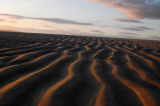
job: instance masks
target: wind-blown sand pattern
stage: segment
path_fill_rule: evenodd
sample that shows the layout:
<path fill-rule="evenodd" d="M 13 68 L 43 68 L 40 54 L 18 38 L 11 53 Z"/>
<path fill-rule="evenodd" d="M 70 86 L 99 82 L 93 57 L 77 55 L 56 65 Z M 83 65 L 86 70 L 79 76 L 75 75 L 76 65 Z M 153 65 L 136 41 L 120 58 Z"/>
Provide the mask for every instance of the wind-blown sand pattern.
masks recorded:
<path fill-rule="evenodd" d="M 120 39 L 96 37 L 75 36 L 59 35 L 39 34 L 0 32 L 0 106 L 160 106 L 160 41 L 138 40 Z"/>

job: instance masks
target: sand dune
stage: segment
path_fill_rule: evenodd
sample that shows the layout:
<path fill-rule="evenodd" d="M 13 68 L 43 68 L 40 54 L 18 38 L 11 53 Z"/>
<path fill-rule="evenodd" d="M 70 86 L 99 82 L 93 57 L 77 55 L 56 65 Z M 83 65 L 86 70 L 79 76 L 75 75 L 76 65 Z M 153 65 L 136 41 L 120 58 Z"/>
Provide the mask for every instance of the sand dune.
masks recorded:
<path fill-rule="evenodd" d="M 160 106 L 160 41 L 122 39 L 106 38 L 102 38 L 79 36 L 52 35 L 44 34 L 33 34 L 23 33 L 1 32 L 0 37 L 0 106 Z"/>

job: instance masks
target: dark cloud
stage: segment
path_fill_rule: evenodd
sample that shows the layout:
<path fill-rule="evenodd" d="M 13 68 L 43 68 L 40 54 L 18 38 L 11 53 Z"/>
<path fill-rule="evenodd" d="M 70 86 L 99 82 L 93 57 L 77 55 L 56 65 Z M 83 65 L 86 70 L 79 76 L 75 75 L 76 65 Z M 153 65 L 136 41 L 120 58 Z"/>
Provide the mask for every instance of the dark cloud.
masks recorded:
<path fill-rule="evenodd" d="M 138 19 L 146 18 L 151 19 L 160 19 L 160 0 L 88 0 L 90 1 L 100 3 L 107 7 L 115 8 L 124 13 L 129 17 L 131 18 Z"/>
<path fill-rule="evenodd" d="M 105 28 L 109 26 L 104 25 L 100 26 L 104 28 Z"/>
<path fill-rule="evenodd" d="M 141 26 L 135 26 L 131 27 L 119 27 L 119 29 L 129 30 L 136 31 L 141 31 L 154 30 L 152 29 L 147 27 Z"/>
<path fill-rule="evenodd" d="M 121 34 L 126 35 L 137 35 L 139 34 L 127 32 L 121 32 Z"/>
<path fill-rule="evenodd" d="M 138 20 L 128 19 L 117 18 L 112 19 L 119 22 L 123 22 L 136 23 L 144 23 Z"/>
<path fill-rule="evenodd" d="M 119 38 L 123 38 L 132 39 L 144 39 L 144 38 L 140 36 L 136 36 L 124 35 L 119 35 Z"/>
<path fill-rule="evenodd" d="M 160 36 L 151 36 L 148 38 L 155 40 L 160 40 Z"/>
<path fill-rule="evenodd" d="M 49 22 L 53 23 L 62 24 L 66 24 L 79 25 L 90 26 L 94 26 L 94 24 L 90 23 L 79 22 L 71 20 L 62 19 L 58 18 L 41 18 L 27 17 L 18 15 L 6 14 L 0 14 L 2 16 L 6 16 L 13 19 L 28 19 L 37 20 Z"/>
<path fill-rule="evenodd" d="M 103 32 L 99 30 L 91 30 L 91 32 L 94 32 L 103 34 L 105 32 Z"/>

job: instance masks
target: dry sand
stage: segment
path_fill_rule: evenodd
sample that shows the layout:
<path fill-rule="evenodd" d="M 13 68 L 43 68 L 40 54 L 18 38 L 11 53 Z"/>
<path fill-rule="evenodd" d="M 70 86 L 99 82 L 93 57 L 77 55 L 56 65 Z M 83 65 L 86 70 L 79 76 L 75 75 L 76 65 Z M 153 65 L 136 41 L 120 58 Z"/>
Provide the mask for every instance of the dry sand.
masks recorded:
<path fill-rule="evenodd" d="M 0 32 L 0 106 L 160 106 L 160 41 L 142 40 L 119 39 L 107 38 L 102 38 L 79 36 L 56 35 L 42 34 L 37 34 L 9 32 Z"/>

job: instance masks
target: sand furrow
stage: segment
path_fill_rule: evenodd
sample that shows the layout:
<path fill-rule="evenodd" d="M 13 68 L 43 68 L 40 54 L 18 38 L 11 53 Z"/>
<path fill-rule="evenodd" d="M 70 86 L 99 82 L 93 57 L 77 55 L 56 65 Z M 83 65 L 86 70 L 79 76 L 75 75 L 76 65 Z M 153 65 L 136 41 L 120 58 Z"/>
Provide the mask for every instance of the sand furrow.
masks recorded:
<path fill-rule="evenodd" d="M 8 51 L 3 53 L 4 52 L 0 53 L 0 56 L 8 56 L 12 55 L 23 54 L 27 53 L 40 51 L 43 50 L 47 50 L 57 48 L 60 46 L 58 44 L 56 45 L 51 45 L 47 46 L 41 45 L 33 47 L 32 47 L 21 49 Z M 61 45 L 65 44 L 64 41 L 63 43 L 59 43 Z"/>
<path fill-rule="evenodd" d="M 104 50 L 102 49 L 99 50 L 91 56 L 93 57 L 91 58 L 94 58 L 102 51 Z"/>
<path fill-rule="evenodd" d="M 13 47 L 15 48 L 11 47 L 13 48 L 7 48 L 3 50 L 0 50 L 0 53 L 2 53 L 6 52 L 4 53 L 17 50 L 21 50 L 29 48 L 35 47 L 39 45 L 40 45 L 40 43 L 36 43 L 34 44 L 28 44 L 24 46 L 18 47 Z"/>
<path fill-rule="evenodd" d="M 57 59 L 46 66 L 40 69 L 30 73 L 24 76 L 23 76 L 16 80 L 6 85 L 1 88 L 0 89 L 0 100 L 2 100 L 4 94 L 11 89 L 20 83 L 29 78 L 40 72 L 44 71 L 48 68 L 50 67 L 61 60 L 67 56 L 64 56 L 66 55 L 62 56 Z"/>
<path fill-rule="evenodd" d="M 29 53 L 24 53 L 26 54 L 21 54 L 19 55 L 14 59 L 9 62 L 12 62 L 16 61 L 22 58 L 28 54 Z"/>
<path fill-rule="evenodd" d="M 118 74 L 118 68 L 111 59 L 114 53 L 114 52 L 113 50 L 111 55 L 106 61 L 112 68 L 112 75 L 116 78 L 123 84 L 134 92 L 137 96 L 141 102 L 144 106 L 157 106 L 156 102 L 152 96 L 147 90 L 132 82 L 124 78 L 119 75 Z"/>
<path fill-rule="evenodd" d="M 10 63 L 21 60 L 22 59 L 25 57 L 28 57 L 28 59 L 30 55 L 33 55 L 38 53 L 40 51 L 34 51 L 32 52 L 31 50 L 31 52 L 20 54 L 15 58 L 8 63 Z"/>
<path fill-rule="evenodd" d="M 151 54 L 143 52 L 144 51 L 137 51 L 140 53 L 146 56 L 147 57 L 149 57 L 157 61 L 160 61 L 160 57 L 155 56 Z M 133 51 L 131 48 L 124 46 L 124 48 L 128 49 L 132 51 Z"/>
<path fill-rule="evenodd" d="M 91 60 L 93 61 L 91 65 L 91 73 L 97 81 L 99 83 L 100 87 L 100 88 L 96 97 L 95 103 L 94 106 L 105 106 L 104 102 L 105 92 L 106 87 L 105 83 L 101 80 L 100 76 L 98 75 L 96 71 L 97 71 L 96 68 L 95 69 L 97 62 L 96 64 L 96 59 Z"/>
<path fill-rule="evenodd" d="M 105 106 L 104 100 L 106 87 L 105 83 L 103 82 L 101 78 L 97 73 L 96 67 L 97 63 L 96 59 L 95 58 L 97 54 L 98 56 L 98 52 L 99 53 L 103 50 L 101 49 L 99 50 L 95 53 L 92 55 L 92 63 L 90 69 L 91 69 L 91 73 L 97 81 L 99 84 L 100 88 L 96 97 L 96 100 L 94 106 Z"/>
<path fill-rule="evenodd" d="M 99 37 L 86 36 L 62 35 L 39 34 L 33 33 L 0 32 L 0 106 L 159 106 L 160 102 L 159 100 L 160 86 L 160 71 L 159 73 L 160 65 L 160 41 L 143 40 Z"/>
<path fill-rule="evenodd" d="M 24 65 L 33 63 L 40 60 L 40 59 L 44 59 L 43 58 L 48 56 L 49 55 L 54 54 L 52 53 L 49 53 L 45 54 L 34 59 L 30 61 L 22 63 L 21 66 Z M 6 70 L 14 67 L 18 67 L 18 65 L 9 65 L 11 66 L 7 66 L 0 69 L 0 72 L 2 72 Z"/>
<path fill-rule="evenodd" d="M 101 48 L 102 43 L 99 39 L 98 42 L 96 43 L 98 43 L 96 47 L 97 50 L 100 46 Z"/>
<path fill-rule="evenodd" d="M 45 50 L 53 48 L 51 47 L 37 47 L 35 48 L 30 48 L 22 50 L 10 51 L 11 52 L 1 53 L 0 56 L 7 56 L 14 55 L 27 53 L 36 51 L 44 49 L 44 50 L 47 49 Z"/>
<path fill-rule="evenodd" d="M 26 62 L 28 62 L 34 60 L 34 59 L 39 57 L 45 54 L 46 52 L 46 54 L 50 53 L 50 52 L 46 50 L 44 51 L 45 50 L 41 50 L 39 51 L 35 51 L 31 52 L 33 51 L 27 53 L 19 54 L 20 55 L 16 58 L 10 61 L 9 64 L 20 64 L 16 62 L 18 62 L 22 63 L 22 64 Z"/>
<path fill-rule="evenodd" d="M 134 65 L 131 59 L 128 55 L 126 55 L 127 63 L 127 64 L 131 70 L 135 71 L 139 76 L 140 78 L 148 83 L 153 85 L 159 88 L 160 88 L 160 83 L 150 80 L 145 72 L 137 67 L 137 66 Z"/>
<path fill-rule="evenodd" d="M 160 62 L 160 57 L 155 56 L 151 54 L 140 51 L 139 52 L 147 56 L 148 57 L 150 57 L 155 60 Z"/>
<path fill-rule="evenodd" d="M 159 56 L 160 56 L 160 53 L 155 50 L 154 49 L 153 53 Z"/>
<path fill-rule="evenodd" d="M 145 58 L 144 57 L 137 54 L 124 48 L 116 46 L 116 48 L 120 49 L 126 52 L 127 53 L 131 54 L 137 57 L 138 58 L 139 58 L 146 62 L 148 65 L 149 66 L 154 70 L 155 70 L 155 68 L 152 61 L 149 60 Z"/>
<path fill-rule="evenodd" d="M 56 91 L 57 90 L 67 82 L 72 79 L 72 78 L 74 75 L 74 67 L 81 59 L 82 58 L 81 55 L 82 52 L 79 52 L 78 55 L 78 59 L 76 60 L 72 63 L 71 64 L 68 68 L 68 72 L 67 76 L 66 76 L 61 80 L 55 84 L 50 87 L 42 96 L 40 99 L 39 104 L 38 102 L 38 106 L 49 106 L 49 105 L 51 102 L 51 97 L 55 95 L 54 94 Z"/>

